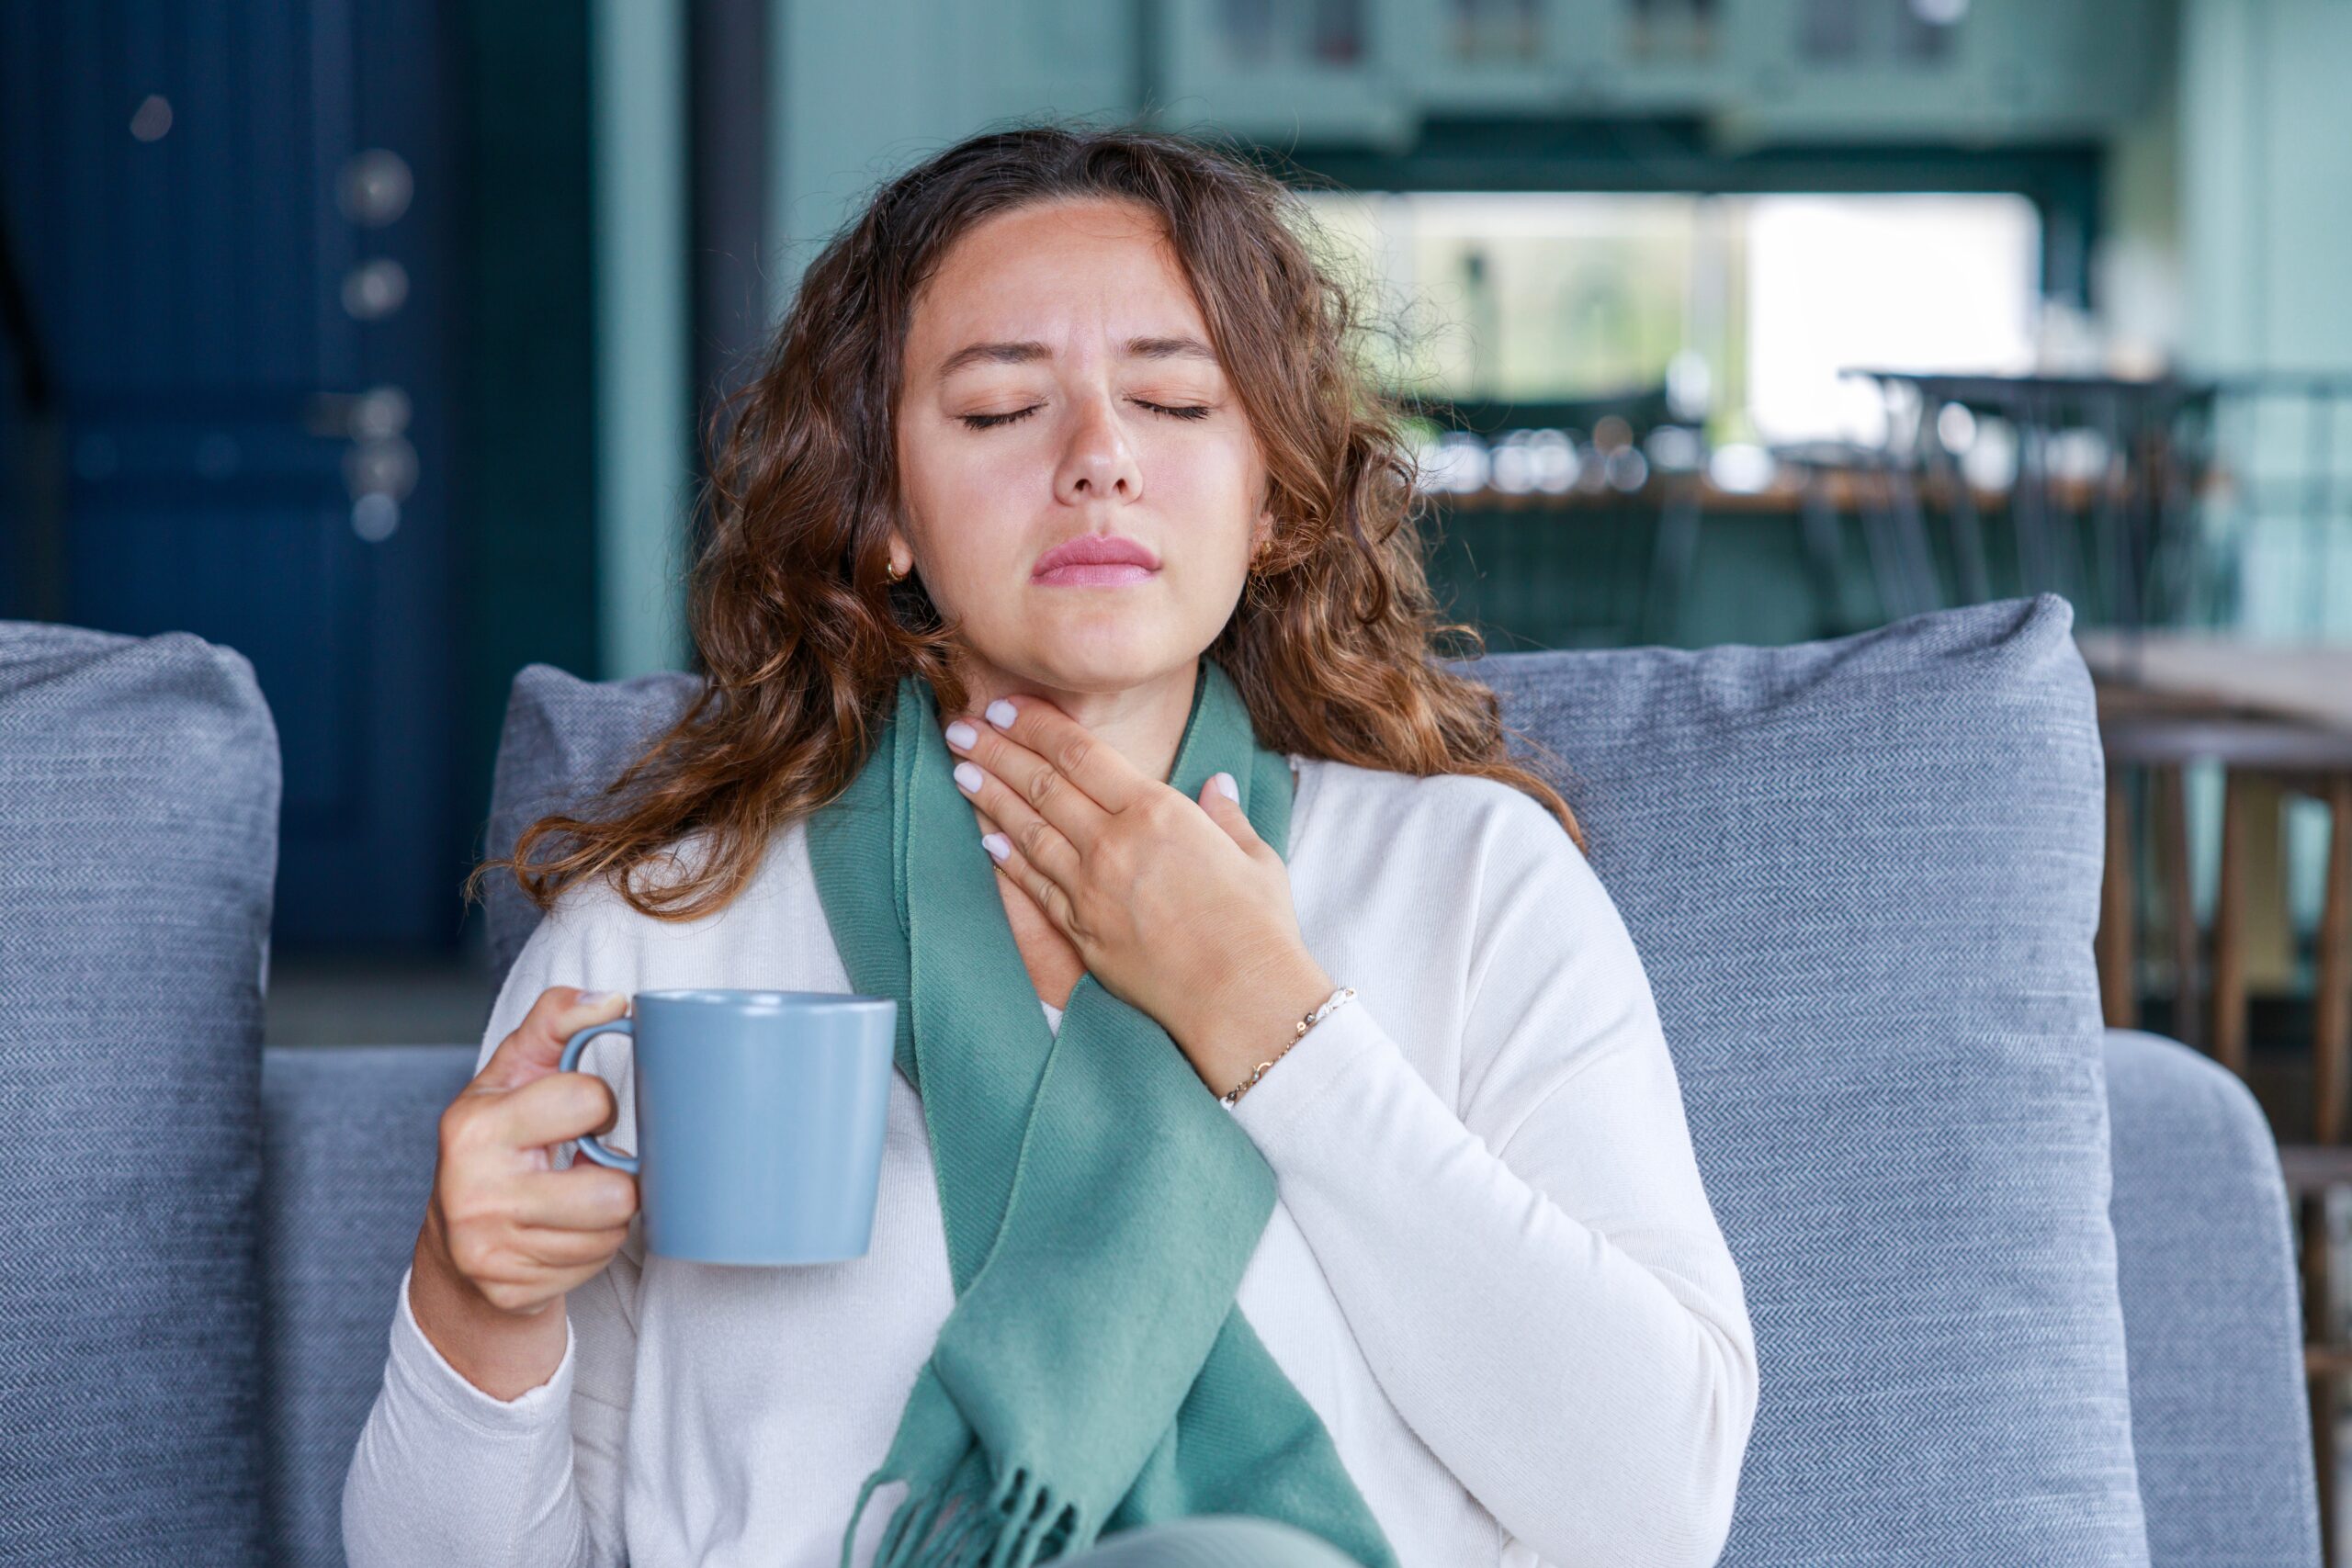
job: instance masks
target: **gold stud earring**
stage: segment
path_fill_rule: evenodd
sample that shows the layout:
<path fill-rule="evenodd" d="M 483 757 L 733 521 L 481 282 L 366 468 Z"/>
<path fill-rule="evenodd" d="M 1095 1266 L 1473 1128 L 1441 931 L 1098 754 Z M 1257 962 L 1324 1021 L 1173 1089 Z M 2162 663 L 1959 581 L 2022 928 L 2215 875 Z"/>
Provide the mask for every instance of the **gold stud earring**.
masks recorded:
<path fill-rule="evenodd" d="M 899 570 L 893 563 L 888 570 L 888 581 L 892 583 L 901 581 L 908 573 Z"/>

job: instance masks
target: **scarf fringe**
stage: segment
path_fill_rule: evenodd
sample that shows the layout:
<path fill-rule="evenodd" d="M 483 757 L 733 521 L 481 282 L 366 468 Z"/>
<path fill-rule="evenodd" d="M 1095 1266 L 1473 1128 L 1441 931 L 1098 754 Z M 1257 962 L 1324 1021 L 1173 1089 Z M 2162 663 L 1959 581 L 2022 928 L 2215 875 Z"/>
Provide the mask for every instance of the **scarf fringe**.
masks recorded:
<path fill-rule="evenodd" d="M 944 1484 L 907 1495 L 894 1512 L 876 1549 L 872 1568 L 1032 1568 L 1067 1517 L 1066 1550 L 1087 1540 L 1083 1511 L 1078 1505 L 1064 1502 L 1025 1465 L 1014 1465 L 997 1481 L 984 1505 L 968 1495 L 956 1497 Z M 892 1478 L 878 1471 L 862 1487 L 843 1540 L 841 1568 L 851 1568 L 851 1551 L 860 1517 L 876 1484 Z M 960 1506 L 946 1512 L 945 1527 L 933 1533 L 933 1527 L 951 1502 Z"/>

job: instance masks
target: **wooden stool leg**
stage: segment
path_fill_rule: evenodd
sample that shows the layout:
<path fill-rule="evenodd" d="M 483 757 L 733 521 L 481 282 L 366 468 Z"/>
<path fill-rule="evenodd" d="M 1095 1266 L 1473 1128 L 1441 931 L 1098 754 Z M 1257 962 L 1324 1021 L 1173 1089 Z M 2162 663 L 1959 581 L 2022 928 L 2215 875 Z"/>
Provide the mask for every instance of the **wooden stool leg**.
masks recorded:
<path fill-rule="evenodd" d="M 2243 782 L 2233 771 L 2225 773 L 2221 848 L 2213 936 L 2211 1036 L 2217 1059 L 2244 1079 L 2247 1073 L 2247 1027 L 2243 951 L 2245 827 L 2242 819 L 2248 805 Z"/>
<path fill-rule="evenodd" d="M 2205 1032 L 2199 1002 L 2199 929 L 2195 907 L 2188 827 L 2186 768 L 2177 765 L 2156 769 L 2152 780 L 2155 798 L 2153 803 L 2164 876 L 2175 974 L 2175 995 L 2171 1031 L 2184 1043 L 2202 1048 Z"/>
<path fill-rule="evenodd" d="M 2106 786 L 2106 838 L 2100 919 L 2096 943 L 2105 1022 L 2109 1028 L 2137 1027 L 2137 997 L 2134 973 L 2132 851 L 2127 776 L 2121 769 L 2109 765 Z"/>
<path fill-rule="evenodd" d="M 2320 1517 L 2323 1565 L 2336 1562 L 2335 1529 L 2337 1446 L 2335 1440 L 2338 1372 L 2330 1355 L 2316 1352 L 2307 1357 L 2307 1382 Z M 2318 1352 L 2331 1344 L 2335 1331 L 2329 1275 L 2327 1193 L 2325 1188 L 2298 1195 L 2295 1201 L 2303 1301 L 2305 1343 Z"/>
<path fill-rule="evenodd" d="M 2348 1057 L 2352 1057 L 2352 774 L 2333 777 L 2328 785 L 2330 822 L 2326 883 L 2314 970 L 2314 1093 L 2317 1141 L 2326 1145 L 2343 1142 Z"/>
<path fill-rule="evenodd" d="M 2352 775 L 2340 775 L 2328 781 L 2329 840 L 2325 889 L 2314 970 L 2314 1100 L 2318 1142 L 2341 1143 L 2346 1115 L 2345 1094 L 2352 1032 Z M 2336 1377 L 2331 1371 L 2311 1382 L 2315 1461 L 2317 1464 L 2324 1563 L 2335 1562 L 2335 1513 Z M 2320 1204 L 2317 1228 L 2307 1247 L 2316 1287 L 2306 1294 L 2317 1302 L 2308 1337 L 2322 1341 L 2335 1337 L 2323 1192 L 2309 1201 Z"/>

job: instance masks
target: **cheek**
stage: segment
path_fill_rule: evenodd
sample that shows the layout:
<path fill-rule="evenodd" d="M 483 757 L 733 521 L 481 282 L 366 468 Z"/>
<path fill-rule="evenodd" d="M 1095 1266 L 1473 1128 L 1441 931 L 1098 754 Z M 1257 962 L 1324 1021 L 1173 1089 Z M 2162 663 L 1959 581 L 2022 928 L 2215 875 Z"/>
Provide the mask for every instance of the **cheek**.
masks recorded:
<path fill-rule="evenodd" d="M 1162 443 L 1151 478 L 1163 487 L 1179 486 L 1185 497 L 1204 502 L 1229 502 L 1243 496 L 1254 457 L 1249 443 L 1228 430 L 1176 431 Z"/>
<path fill-rule="evenodd" d="M 967 505 L 959 506 L 951 521 L 934 531 L 926 548 L 926 586 L 942 611 L 959 618 L 989 622 L 1006 601 L 1006 584 L 1025 573 L 1026 562 L 1021 558 L 1018 530 L 990 527 L 990 520 Z"/>
<path fill-rule="evenodd" d="M 1026 491 L 1000 458 L 965 455 L 951 462 L 936 458 L 902 471 L 903 492 L 911 513 L 927 589 L 944 610 L 969 613 L 989 599 L 986 590 L 1001 583 L 1008 571 L 1023 571 L 1027 521 L 1035 509 L 1023 507 L 1017 499 Z"/>

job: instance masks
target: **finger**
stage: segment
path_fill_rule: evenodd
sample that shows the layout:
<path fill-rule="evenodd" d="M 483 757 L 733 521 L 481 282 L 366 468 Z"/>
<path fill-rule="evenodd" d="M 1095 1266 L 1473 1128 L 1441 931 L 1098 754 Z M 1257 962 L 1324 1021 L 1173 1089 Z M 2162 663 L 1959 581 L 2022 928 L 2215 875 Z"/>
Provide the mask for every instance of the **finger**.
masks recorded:
<path fill-rule="evenodd" d="M 514 1221 L 521 1227 L 579 1231 L 600 1231 L 625 1224 L 639 1205 L 635 1177 L 582 1161 L 566 1171 L 528 1172 L 515 1179 Z"/>
<path fill-rule="evenodd" d="M 628 996 L 620 992 L 587 992 L 565 986 L 545 988 L 522 1021 L 499 1045 L 473 1081 L 479 1086 L 495 1089 L 514 1088 L 556 1070 L 569 1038 L 583 1029 L 622 1017 L 628 1010 Z"/>
<path fill-rule="evenodd" d="M 959 722 L 971 727 L 971 739 L 959 744 L 959 726 L 948 726 L 949 750 L 979 765 L 1019 795 L 1081 849 L 1088 848 L 1114 814 L 1136 799 L 1146 781 L 1112 748 L 1040 697 L 1020 698 L 1028 716 L 1012 721 L 1021 733 L 998 728 L 983 716 L 965 716 Z M 1001 718 L 1008 715 L 1007 699 L 999 699 L 989 710 Z M 1041 714 L 1050 712 L 1057 721 L 1048 732 Z"/>
<path fill-rule="evenodd" d="M 992 861 L 1001 856 L 1007 859 L 1018 859 L 1018 852 L 998 822 L 983 808 L 975 808 L 982 829 L 982 846 Z M 1022 897 L 1034 905 L 1036 900 L 1016 876 L 1013 880 L 1013 885 Z M 1044 913 L 1043 906 L 1039 906 L 1040 912 Z"/>
<path fill-rule="evenodd" d="M 1030 866 L 1068 889 L 1080 874 L 1081 855 L 1078 847 L 1056 825 L 991 772 L 967 761 L 957 765 L 957 786 L 982 814 L 998 823 L 998 830 Z"/>
<path fill-rule="evenodd" d="M 518 1228 L 514 1234 L 513 1247 L 527 1260 L 547 1268 L 571 1268 L 603 1262 L 612 1257 L 628 1239 L 628 1225 L 595 1229 Z"/>
<path fill-rule="evenodd" d="M 501 1142 L 514 1149 L 538 1147 L 608 1130 L 617 1120 L 617 1102 L 611 1087 L 594 1074 L 574 1071 L 550 1074 L 500 1097 L 492 1111 Z"/>
<path fill-rule="evenodd" d="M 1253 849 L 1262 842 L 1242 807 L 1220 787 L 1220 781 L 1231 782 L 1232 774 L 1219 773 L 1204 783 L 1200 798 L 1202 808 L 1245 850 Z"/>
<path fill-rule="evenodd" d="M 1120 812 L 1149 795 L 1158 781 L 1147 777 L 1121 753 L 1048 699 L 1023 694 L 1001 697 L 983 711 L 989 728 L 1046 761 L 1107 812 Z"/>
<path fill-rule="evenodd" d="M 1051 879 L 1044 875 L 1024 857 L 1017 844 L 1007 841 L 1003 857 L 997 862 L 997 869 L 1037 906 L 1059 933 L 1075 943 L 1077 940 L 1069 916 L 1071 908 L 1069 895 Z"/>

